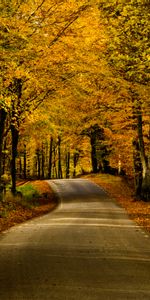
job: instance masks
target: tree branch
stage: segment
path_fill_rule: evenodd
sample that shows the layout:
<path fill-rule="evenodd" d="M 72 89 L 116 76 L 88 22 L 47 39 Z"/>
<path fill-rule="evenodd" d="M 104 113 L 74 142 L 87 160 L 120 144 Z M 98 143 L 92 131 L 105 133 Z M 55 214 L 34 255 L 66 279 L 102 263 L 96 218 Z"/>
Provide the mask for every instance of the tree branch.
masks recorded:
<path fill-rule="evenodd" d="M 66 31 L 80 16 L 80 14 L 88 8 L 90 7 L 89 3 L 88 5 L 84 5 L 77 10 L 79 11 L 77 11 L 72 14 L 70 18 L 66 24 L 58 33 L 52 41 L 50 42 L 49 47 L 49 48 L 55 44 Z"/>

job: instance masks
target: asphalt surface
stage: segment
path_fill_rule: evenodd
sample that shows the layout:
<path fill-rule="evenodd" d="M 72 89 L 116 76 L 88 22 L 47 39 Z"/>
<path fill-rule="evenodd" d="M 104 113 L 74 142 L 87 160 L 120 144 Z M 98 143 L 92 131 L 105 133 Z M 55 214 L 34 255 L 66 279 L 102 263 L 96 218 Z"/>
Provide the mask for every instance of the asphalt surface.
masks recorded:
<path fill-rule="evenodd" d="M 59 196 L 60 200 L 60 204 L 56 210 L 51 213 L 44 216 L 14 227 L 0 235 L 0 300 L 13 300 L 32 299 L 43 300 L 47 299 L 52 300 L 123 300 L 131 299 L 136 300 L 150 300 L 150 236 L 141 229 L 132 221 L 128 217 L 124 210 L 116 204 L 114 200 L 110 199 L 104 191 L 96 185 L 84 179 L 70 179 L 68 180 L 54 180 L 50 182 L 51 186 Z"/>

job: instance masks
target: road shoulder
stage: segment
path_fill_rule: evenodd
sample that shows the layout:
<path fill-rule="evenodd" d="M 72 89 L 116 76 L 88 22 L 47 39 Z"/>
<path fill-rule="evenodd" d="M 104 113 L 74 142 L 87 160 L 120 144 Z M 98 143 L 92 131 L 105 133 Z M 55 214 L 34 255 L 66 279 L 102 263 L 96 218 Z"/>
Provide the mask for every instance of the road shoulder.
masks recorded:
<path fill-rule="evenodd" d="M 122 177 L 120 176 L 116 176 L 104 174 L 91 174 L 86 176 L 86 178 L 97 184 L 105 189 L 107 193 L 117 201 L 127 212 L 130 218 L 135 221 L 138 225 L 142 226 L 146 231 L 150 233 L 150 202 L 146 202 L 139 200 L 134 197 L 134 191 L 132 186 L 129 186 L 128 182 Z"/>

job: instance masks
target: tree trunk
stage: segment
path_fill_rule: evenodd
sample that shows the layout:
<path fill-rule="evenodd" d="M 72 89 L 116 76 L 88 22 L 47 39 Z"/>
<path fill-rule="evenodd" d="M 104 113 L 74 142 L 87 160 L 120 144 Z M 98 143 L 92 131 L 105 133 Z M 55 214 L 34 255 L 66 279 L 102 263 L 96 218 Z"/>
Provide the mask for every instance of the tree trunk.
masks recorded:
<path fill-rule="evenodd" d="M 57 153 L 56 144 L 54 146 L 54 155 L 53 168 L 53 176 L 54 178 L 58 178 L 57 170 L 56 163 L 56 157 Z"/>
<path fill-rule="evenodd" d="M 67 151 L 66 156 L 66 178 L 69 178 L 70 176 L 70 151 Z"/>
<path fill-rule="evenodd" d="M 44 172 L 45 172 L 44 176 L 46 176 L 44 178 L 48 179 L 49 167 L 49 154 L 50 150 L 49 152 L 49 146 L 47 140 L 45 143 L 45 168 Z"/>
<path fill-rule="evenodd" d="M 92 131 L 90 139 L 91 145 L 91 153 L 92 169 L 93 173 L 97 173 L 98 171 L 97 155 L 96 154 L 96 134 L 97 133 L 93 132 Z"/>
<path fill-rule="evenodd" d="M 51 179 L 52 177 L 52 166 L 53 152 L 53 137 L 50 138 L 50 142 L 49 157 L 49 161 L 48 174 L 48 178 Z"/>
<path fill-rule="evenodd" d="M 5 121 L 7 116 L 7 112 L 2 108 L 0 110 L 0 180 L 1 182 L 1 177 L 3 172 L 2 167 L 2 159 L 3 143 L 3 138 L 5 126 Z"/>
<path fill-rule="evenodd" d="M 40 159 L 42 159 L 41 163 L 42 169 L 42 179 L 44 179 L 45 174 L 44 170 L 45 172 L 45 160 L 44 147 L 43 142 L 42 144 L 42 158 Z"/>
<path fill-rule="evenodd" d="M 41 150 L 37 149 L 37 167 L 38 179 L 40 179 L 41 175 L 41 162 L 40 155 L 40 151 Z"/>
<path fill-rule="evenodd" d="M 6 156 L 7 144 L 5 139 L 4 144 L 4 148 L 3 161 L 2 173 L 5 174 L 6 172 Z"/>
<path fill-rule="evenodd" d="M 133 150 L 134 154 L 133 157 L 134 165 L 135 177 L 136 195 L 140 197 L 144 197 L 145 191 L 150 189 L 149 188 L 150 184 L 149 179 L 148 181 L 150 171 L 148 169 L 148 163 L 145 152 L 145 148 L 143 136 L 143 130 L 142 109 L 142 104 L 138 94 L 133 90 L 131 90 L 132 99 L 133 105 L 133 118 L 134 122 L 133 125 L 133 129 L 136 133 L 137 131 L 137 136 L 136 140 L 133 141 Z"/>
<path fill-rule="evenodd" d="M 26 149 L 26 145 L 24 144 L 23 160 L 23 174 L 25 180 L 27 177 L 27 156 Z"/>
<path fill-rule="evenodd" d="M 61 157 L 61 138 L 62 137 L 58 136 L 58 178 L 61 179 L 63 177 L 62 174 Z"/>
<path fill-rule="evenodd" d="M 147 155 L 145 153 L 145 148 L 143 136 L 142 118 L 142 114 L 141 112 L 138 116 L 138 135 L 139 145 L 140 155 L 142 167 L 142 182 L 141 195 L 144 200 L 150 200 L 150 173 L 149 158 L 145 156 Z"/>
<path fill-rule="evenodd" d="M 17 149 L 19 136 L 19 132 L 15 127 L 14 125 L 11 125 L 11 129 L 12 141 L 12 153 L 11 170 L 12 183 L 12 187 L 11 189 L 13 194 L 17 193 L 16 192 L 16 165 Z"/>
<path fill-rule="evenodd" d="M 134 140 L 133 143 L 133 158 L 134 170 L 134 174 L 135 188 L 136 196 L 140 198 L 141 197 L 142 187 L 142 180 L 143 182 L 142 173 L 142 164 L 140 154 L 139 148 L 139 144 L 137 140 Z"/>
<path fill-rule="evenodd" d="M 12 144 L 12 160 L 11 167 L 12 185 L 12 193 L 16 194 L 16 165 L 17 149 L 19 137 L 19 118 L 18 111 L 20 107 L 21 100 L 22 94 L 22 79 L 20 78 L 14 78 L 13 82 L 11 83 L 9 88 L 10 92 L 11 93 L 15 94 L 17 97 L 17 101 L 12 100 L 12 117 L 11 122 L 12 122 L 11 126 Z"/>
<path fill-rule="evenodd" d="M 76 152 L 73 157 L 73 177 L 76 177 Z"/>
<path fill-rule="evenodd" d="M 34 176 L 37 180 L 38 175 L 37 172 L 37 167 L 38 169 L 37 164 L 37 151 L 36 154 L 34 158 L 33 167 L 33 178 Z"/>
<path fill-rule="evenodd" d="M 139 145 L 139 149 L 141 158 L 142 168 L 142 175 L 143 179 L 145 178 L 148 166 L 148 163 L 146 159 L 145 150 L 144 142 L 143 137 L 143 129 L 142 122 L 143 124 L 142 119 L 142 114 L 141 110 L 138 111 L 137 122 L 138 137 Z"/>
<path fill-rule="evenodd" d="M 75 152 L 73 156 L 73 169 L 74 167 L 73 173 L 73 177 L 76 177 L 76 168 L 79 158 L 79 153 L 77 152 Z"/>

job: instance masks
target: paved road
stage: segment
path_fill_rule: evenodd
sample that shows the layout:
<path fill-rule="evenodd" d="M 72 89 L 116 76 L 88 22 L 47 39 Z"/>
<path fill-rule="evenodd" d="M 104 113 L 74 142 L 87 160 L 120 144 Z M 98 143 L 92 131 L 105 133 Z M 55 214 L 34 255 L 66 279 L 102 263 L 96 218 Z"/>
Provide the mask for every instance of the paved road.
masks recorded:
<path fill-rule="evenodd" d="M 150 237 L 133 222 L 127 216 L 124 210 L 120 207 L 104 193 L 102 189 L 87 180 L 79 179 L 71 180 L 55 180 L 50 182 L 53 188 L 58 194 L 60 198 L 60 205 L 54 212 L 47 215 L 14 227 L 0 235 L 0 300 L 26 300 L 32 299 L 43 300 L 47 299 L 52 300 L 125 300 L 129 299 L 138 300 L 145 300 L 150 299 Z"/>

